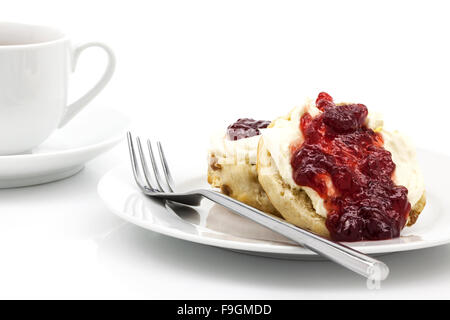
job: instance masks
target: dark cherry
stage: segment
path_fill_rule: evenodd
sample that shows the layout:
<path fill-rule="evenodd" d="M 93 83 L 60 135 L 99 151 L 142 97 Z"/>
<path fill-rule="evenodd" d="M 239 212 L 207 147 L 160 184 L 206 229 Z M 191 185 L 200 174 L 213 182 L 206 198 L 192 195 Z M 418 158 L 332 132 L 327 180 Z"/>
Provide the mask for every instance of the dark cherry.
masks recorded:
<path fill-rule="evenodd" d="M 398 237 L 406 222 L 411 206 L 407 199 L 408 190 L 404 187 L 395 185 L 392 179 L 395 168 L 390 152 L 384 149 L 382 136 L 369 128 L 365 124 L 368 112 L 366 106 L 358 104 L 335 105 L 331 96 L 325 93 L 320 93 L 315 105 L 324 112 L 313 118 L 307 113 L 301 117 L 300 127 L 305 139 L 301 146 L 294 148 L 291 160 L 294 181 L 299 185 L 311 187 L 324 199 L 328 212 L 326 224 L 332 238 L 339 241 L 377 240 Z M 329 191 L 327 182 L 330 178 L 335 189 Z"/>
<path fill-rule="evenodd" d="M 260 129 L 267 128 L 271 121 L 260 120 L 256 120 L 248 118 L 241 118 L 227 128 L 227 136 L 229 140 L 238 140 L 244 138 L 248 138 L 253 136 L 260 135 Z"/>
<path fill-rule="evenodd" d="M 339 133 L 350 133 L 355 131 L 362 126 L 366 118 L 368 113 L 367 109 L 364 105 L 358 104 L 352 104 L 348 105 L 344 105 L 337 107 L 331 107 L 324 110 L 323 121 L 328 127 Z"/>

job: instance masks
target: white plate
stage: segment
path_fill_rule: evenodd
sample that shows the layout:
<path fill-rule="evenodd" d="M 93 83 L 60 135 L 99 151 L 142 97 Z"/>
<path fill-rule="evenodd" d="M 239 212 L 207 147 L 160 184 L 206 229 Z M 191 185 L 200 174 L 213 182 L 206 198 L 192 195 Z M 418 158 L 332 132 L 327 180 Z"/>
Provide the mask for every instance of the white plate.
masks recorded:
<path fill-rule="evenodd" d="M 112 109 L 91 107 L 82 112 L 70 123 L 62 129 L 54 132 L 45 142 L 28 154 L 0 156 L 0 188 L 5 188 L 25 186 L 39 184 L 66 178 L 78 172 L 83 168 L 85 163 L 113 147 L 124 137 L 130 121 L 119 112 Z"/>
<path fill-rule="evenodd" d="M 246 253 L 277 258 L 302 259 L 318 259 L 318 255 L 263 227 L 246 219 L 236 215 L 221 207 L 213 204 L 207 200 L 203 200 L 201 206 L 192 209 L 188 207 L 166 208 L 164 203 L 143 196 L 135 184 L 129 166 L 124 166 L 112 170 L 103 177 L 99 183 L 98 190 L 100 196 L 111 211 L 128 222 L 165 235 L 193 242 L 229 249 Z M 400 238 L 389 240 L 348 243 L 346 244 L 368 254 L 377 255 L 401 251 L 405 251 L 442 245 L 450 242 L 450 215 L 447 210 L 450 206 L 450 197 L 446 194 L 450 188 L 450 173 L 446 168 L 450 161 L 450 157 L 436 153 L 422 150 L 417 154 L 425 176 L 427 195 L 427 204 L 414 227 L 404 229 Z M 197 172 L 190 178 L 183 172 L 175 172 L 177 185 L 181 191 L 200 187 L 208 188 L 205 175 L 201 175 L 206 165 L 200 166 L 196 169 L 186 168 L 186 164 L 179 163 L 178 167 L 172 163 L 173 168 L 183 168 L 184 172 Z"/>

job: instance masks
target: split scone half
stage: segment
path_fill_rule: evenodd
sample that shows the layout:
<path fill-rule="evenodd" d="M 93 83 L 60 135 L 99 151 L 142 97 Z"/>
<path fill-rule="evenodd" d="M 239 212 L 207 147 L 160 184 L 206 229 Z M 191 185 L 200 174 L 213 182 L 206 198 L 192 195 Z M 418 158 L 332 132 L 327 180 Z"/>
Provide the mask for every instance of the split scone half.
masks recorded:
<path fill-rule="evenodd" d="M 280 215 L 270 201 L 258 180 L 256 167 L 257 159 L 257 149 L 261 131 L 263 131 L 270 122 L 263 123 L 249 119 L 239 119 L 237 123 L 245 122 L 246 124 L 235 130 L 231 126 L 225 131 L 218 132 L 212 136 L 208 153 L 208 182 L 212 187 L 219 188 L 221 192 L 235 199 L 267 213 Z"/>
<path fill-rule="evenodd" d="M 365 105 L 334 104 L 329 94 L 321 93 L 316 101 L 309 100 L 302 106 L 294 108 L 288 115 L 274 120 L 258 142 L 257 167 L 258 180 L 273 205 L 285 220 L 295 225 L 326 237 L 341 241 L 378 240 L 397 237 L 404 226 L 414 224 L 425 205 L 425 193 L 423 179 L 416 158 L 415 150 L 407 138 L 395 131 L 389 132 L 383 128 L 383 121 L 378 114 L 368 114 Z M 362 157 L 359 148 L 367 151 L 367 156 Z M 320 101 L 322 95 L 326 101 Z M 356 156 L 353 150 L 360 152 Z"/>

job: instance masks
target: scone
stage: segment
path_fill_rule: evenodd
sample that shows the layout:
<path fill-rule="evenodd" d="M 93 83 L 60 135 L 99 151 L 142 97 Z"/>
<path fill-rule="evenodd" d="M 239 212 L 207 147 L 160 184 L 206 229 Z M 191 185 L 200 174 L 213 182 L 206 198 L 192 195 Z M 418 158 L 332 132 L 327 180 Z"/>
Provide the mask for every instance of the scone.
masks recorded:
<path fill-rule="evenodd" d="M 257 170 L 259 181 L 273 205 L 287 221 L 326 237 L 341 241 L 378 240 L 398 237 L 405 226 L 414 224 L 425 205 L 425 193 L 423 179 L 417 162 L 414 148 L 406 137 L 395 131 L 391 132 L 384 129 L 381 117 L 376 114 L 369 114 L 366 106 L 359 104 L 335 104 L 329 94 L 321 93 L 316 101 L 307 101 L 303 106 L 294 108 L 288 115 L 272 122 L 269 130 L 263 133 L 258 146 Z"/>
<path fill-rule="evenodd" d="M 257 152 L 257 148 L 261 132 L 269 125 L 270 121 L 258 121 L 251 119 L 239 119 L 237 122 L 229 126 L 225 132 L 218 132 L 211 137 L 210 147 L 208 151 L 208 183 L 214 187 L 219 188 L 223 193 L 260 210 L 272 214 L 279 215 L 259 183 L 256 170 Z"/>

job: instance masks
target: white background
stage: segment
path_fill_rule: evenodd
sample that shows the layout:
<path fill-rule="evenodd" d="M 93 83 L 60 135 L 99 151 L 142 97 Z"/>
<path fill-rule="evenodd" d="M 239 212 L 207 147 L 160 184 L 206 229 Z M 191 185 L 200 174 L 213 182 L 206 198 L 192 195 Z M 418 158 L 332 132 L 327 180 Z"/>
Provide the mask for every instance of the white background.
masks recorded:
<path fill-rule="evenodd" d="M 383 111 L 388 127 L 399 129 L 413 138 L 418 145 L 447 152 L 448 140 L 450 49 L 448 33 L 450 26 L 448 1 L 237 1 L 28 1 L 2 1 L 0 20 L 58 26 L 70 34 L 74 42 L 99 40 L 111 45 L 117 56 L 117 69 L 111 83 L 92 104 L 118 109 L 134 120 L 134 131 L 153 137 L 179 139 L 180 149 L 205 144 L 209 132 L 241 117 L 271 119 L 287 112 L 290 108 L 321 91 L 327 91 L 339 101 L 354 101 L 366 104 L 370 110 Z M 101 175 L 116 165 L 126 162 L 125 149 L 123 145 L 91 162 L 83 172 L 73 178 L 44 186 L 0 191 L 0 298 L 370 298 L 450 298 L 450 246 L 384 257 L 391 269 L 391 275 L 379 291 L 367 291 L 363 279 L 331 263 L 280 261 L 246 256 L 175 240 L 125 224 L 107 211 L 96 194 L 96 185 Z M 71 83 L 71 99 L 78 97 L 97 80 L 104 65 L 103 52 L 93 49 L 83 54 Z"/>

